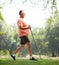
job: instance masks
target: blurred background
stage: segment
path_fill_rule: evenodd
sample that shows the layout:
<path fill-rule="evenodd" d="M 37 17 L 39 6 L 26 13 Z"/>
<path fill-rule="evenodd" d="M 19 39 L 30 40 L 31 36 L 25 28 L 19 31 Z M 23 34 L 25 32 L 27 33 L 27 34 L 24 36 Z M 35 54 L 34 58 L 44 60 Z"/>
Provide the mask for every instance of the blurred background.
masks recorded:
<path fill-rule="evenodd" d="M 19 43 L 20 39 L 19 40 L 18 36 L 17 21 L 19 17 L 19 14 L 18 14 L 20 10 L 24 10 L 26 14 L 25 19 L 26 23 L 29 25 L 31 25 L 33 34 L 36 42 L 36 45 L 34 42 L 31 34 L 31 32 L 29 36 L 32 46 L 33 54 L 36 55 L 45 55 L 54 57 L 58 57 L 59 55 L 59 0 L 0 0 L 0 57 L 9 57 L 9 54 L 12 52 L 19 46 L 20 42 Z M 25 47 L 22 52 L 17 55 L 20 57 L 24 57 L 28 54 L 27 53 L 26 47 Z"/>

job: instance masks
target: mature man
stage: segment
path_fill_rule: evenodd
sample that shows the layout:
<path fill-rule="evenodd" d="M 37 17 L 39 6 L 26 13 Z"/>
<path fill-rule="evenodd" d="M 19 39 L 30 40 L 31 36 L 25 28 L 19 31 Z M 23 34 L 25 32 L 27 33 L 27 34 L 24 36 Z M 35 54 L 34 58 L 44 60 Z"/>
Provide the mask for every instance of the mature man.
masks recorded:
<path fill-rule="evenodd" d="M 21 46 L 20 46 L 15 50 L 13 54 L 11 54 L 11 56 L 15 61 L 15 57 L 16 53 L 20 52 L 24 47 L 26 44 L 28 48 L 27 47 L 28 51 L 28 52 L 30 56 L 30 60 L 37 60 L 33 57 L 32 56 L 32 51 L 30 41 L 28 37 L 30 28 L 31 28 L 30 25 L 27 25 L 24 20 L 25 14 L 23 10 L 20 10 L 19 12 L 19 16 L 20 16 L 17 22 L 18 28 L 18 34 L 21 41 L 20 42 Z"/>

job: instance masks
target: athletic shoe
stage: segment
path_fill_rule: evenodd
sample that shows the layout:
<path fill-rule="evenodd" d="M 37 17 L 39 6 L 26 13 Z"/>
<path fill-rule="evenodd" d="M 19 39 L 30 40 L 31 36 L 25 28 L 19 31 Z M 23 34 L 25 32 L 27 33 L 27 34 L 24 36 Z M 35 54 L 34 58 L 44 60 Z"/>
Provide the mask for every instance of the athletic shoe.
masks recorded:
<path fill-rule="evenodd" d="M 15 60 L 15 56 L 11 54 L 10 55 L 13 59 L 14 60 Z"/>
<path fill-rule="evenodd" d="M 30 60 L 38 61 L 37 60 L 37 58 L 36 60 L 34 57 L 30 58 Z"/>

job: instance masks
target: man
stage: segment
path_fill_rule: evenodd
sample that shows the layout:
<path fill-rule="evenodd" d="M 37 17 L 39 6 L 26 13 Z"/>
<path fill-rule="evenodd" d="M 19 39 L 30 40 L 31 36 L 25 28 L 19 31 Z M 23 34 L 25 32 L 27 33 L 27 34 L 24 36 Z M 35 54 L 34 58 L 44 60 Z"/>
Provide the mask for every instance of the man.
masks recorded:
<path fill-rule="evenodd" d="M 23 49 L 26 44 L 28 48 L 28 52 L 30 56 L 30 60 L 37 60 L 33 57 L 32 56 L 32 51 L 30 41 L 28 37 L 29 33 L 29 29 L 31 28 L 29 24 L 28 26 L 24 21 L 23 19 L 24 19 L 25 14 L 23 10 L 20 10 L 19 15 L 20 16 L 17 22 L 18 28 L 18 34 L 21 41 L 20 42 L 21 46 L 18 47 L 20 48 L 17 48 L 15 52 L 12 54 L 11 53 L 11 57 L 15 60 L 15 55 Z"/>

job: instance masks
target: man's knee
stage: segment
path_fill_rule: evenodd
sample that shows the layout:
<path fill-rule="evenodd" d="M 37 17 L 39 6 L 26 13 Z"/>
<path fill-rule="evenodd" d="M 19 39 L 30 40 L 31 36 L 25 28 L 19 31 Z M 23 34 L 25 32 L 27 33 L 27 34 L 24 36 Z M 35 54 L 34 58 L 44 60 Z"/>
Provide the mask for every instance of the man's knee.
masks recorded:
<path fill-rule="evenodd" d="M 20 46 L 18 47 L 21 48 L 22 48 L 26 45 L 22 45 Z"/>
<path fill-rule="evenodd" d="M 28 48 L 31 48 L 31 44 L 29 43 L 27 44 Z"/>

